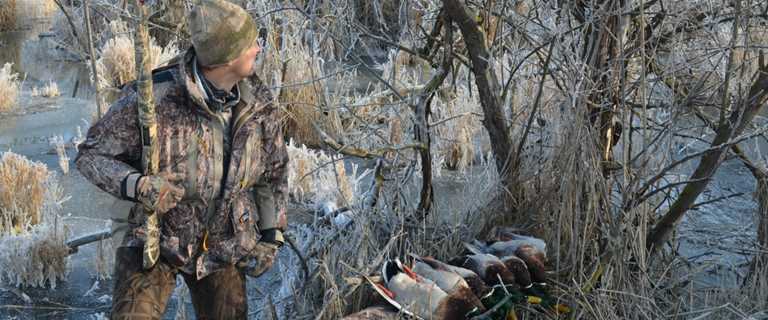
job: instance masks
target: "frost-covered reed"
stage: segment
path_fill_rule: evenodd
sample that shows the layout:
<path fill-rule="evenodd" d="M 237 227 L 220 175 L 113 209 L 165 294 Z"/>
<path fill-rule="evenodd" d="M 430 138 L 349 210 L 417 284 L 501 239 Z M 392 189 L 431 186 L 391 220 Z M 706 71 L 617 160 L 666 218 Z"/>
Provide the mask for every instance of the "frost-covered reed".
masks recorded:
<path fill-rule="evenodd" d="M 0 112 L 4 112 L 12 110 L 17 106 L 20 89 L 20 83 L 18 74 L 13 71 L 11 63 L 6 63 L 0 70 Z"/>
<path fill-rule="evenodd" d="M 0 157 L 0 249 L 0 283 L 18 286 L 56 286 L 56 282 L 64 279 L 68 271 L 67 267 L 69 248 L 65 243 L 68 231 L 59 216 L 61 212 L 61 204 L 64 200 L 63 191 L 56 178 L 43 164 L 31 161 L 20 155 L 10 152 L 5 152 Z"/>

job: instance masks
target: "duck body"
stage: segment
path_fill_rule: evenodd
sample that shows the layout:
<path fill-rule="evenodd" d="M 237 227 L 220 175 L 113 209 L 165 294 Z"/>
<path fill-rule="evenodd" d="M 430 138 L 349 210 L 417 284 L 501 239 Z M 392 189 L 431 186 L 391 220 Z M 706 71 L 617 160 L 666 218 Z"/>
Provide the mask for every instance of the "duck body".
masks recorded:
<path fill-rule="evenodd" d="M 506 284 L 510 284 L 515 282 L 514 275 L 510 272 L 499 258 L 490 254 L 473 254 L 451 260 L 450 263 L 456 266 L 468 269 L 476 273 L 487 285 Z"/>
<path fill-rule="evenodd" d="M 362 310 L 353 314 L 345 316 L 340 320 L 395 320 L 400 319 L 398 312 L 394 310 L 388 306 L 372 306 L 374 307 L 369 307 Z"/>
<path fill-rule="evenodd" d="M 456 320 L 463 319 L 471 312 L 482 308 L 482 304 L 474 294 L 461 276 L 447 270 L 437 269 L 422 261 L 417 263 L 412 270 L 404 265 L 398 260 L 386 262 L 382 269 L 382 274 L 387 288 L 391 293 L 390 298 L 396 302 L 396 306 L 407 314 L 411 314 L 422 319 L 437 320 Z"/>
<path fill-rule="evenodd" d="M 532 284 L 531 275 L 528 267 L 524 261 L 520 258 L 515 255 L 511 255 L 506 257 L 501 258 L 501 260 L 510 272 L 514 275 L 515 283 L 523 288 L 529 288 Z"/>
<path fill-rule="evenodd" d="M 463 277 L 449 268 L 443 263 L 431 258 L 416 258 L 413 270 L 415 273 L 433 281 L 440 288 L 447 293 L 460 305 L 466 305 L 471 309 L 485 309 L 477 296 Z"/>
<path fill-rule="evenodd" d="M 523 260 L 528 268 L 530 275 L 530 277 L 533 282 L 542 284 L 547 282 L 547 278 L 545 270 L 545 264 L 546 258 L 543 252 L 542 252 L 532 245 L 522 245 L 515 252 L 515 256 L 516 256 Z"/>

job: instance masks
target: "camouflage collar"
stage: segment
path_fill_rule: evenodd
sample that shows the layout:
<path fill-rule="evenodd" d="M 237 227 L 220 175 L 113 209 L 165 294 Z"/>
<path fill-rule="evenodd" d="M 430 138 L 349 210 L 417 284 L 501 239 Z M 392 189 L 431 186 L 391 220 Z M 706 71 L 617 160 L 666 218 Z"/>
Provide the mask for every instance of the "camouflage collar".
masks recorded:
<path fill-rule="evenodd" d="M 192 62 L 192 68 L 195 82 L 203 94 L 204 99 L 209 108 L 213 107 L 216 112 L 220 112 L 232 109 L 236 105 L 240 102 L 240 94 L 239 83 L 234 86 L 232 90 L 228 92 L 214 87 L 214 86 L 205 76 L 200 70 L 198 66 L 197 58 L 195 57 Z"/>
<path fill-rule="evenodd" d="M 182 79 L 180 79 L 187 92 L 190 99 L 209 115 L 213 115 L 213 112 L 208 107 L 205 101 L 205 95 L 204 91 L 200 85 L 194 81 L 194 72 L 191 67 L 194 62 L 195 52 L 191 47 L 184 55 L 183 59 L 179 60 L 179 73 Z"/>
<path fill-rule="evenodd" d="M 180 81 L 186 89 L 187 92 L 191 100 L 196 104 L 206 113 L 212 115 L 214 114 L 206 102 L 206 96 L 204 88 L 195 81 L 194 71 L 195 55 L 194 49 L 190 48 L 184 53 L 183 57 L 178 64 L 181 77 Z M 240 94 L 240 102 L 238 106 L 242 105 L 251 106 L 256 100 L 252 91 L 253 85 L 249 82 L 253 81 L 253 77 L 244 79 L 237 84 Z"/>

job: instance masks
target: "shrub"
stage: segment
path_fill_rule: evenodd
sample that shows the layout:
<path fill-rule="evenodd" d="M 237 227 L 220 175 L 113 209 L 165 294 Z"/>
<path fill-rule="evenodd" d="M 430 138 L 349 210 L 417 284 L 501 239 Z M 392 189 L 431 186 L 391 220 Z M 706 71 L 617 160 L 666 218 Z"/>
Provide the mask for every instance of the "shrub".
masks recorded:
<path fill-rule="evenodd" d="M 40 96 L 49 98 L 56 97 L 60 96 L 60 92 L 57 83 L 52 81 L 50 81 L 41 88 L 36 87 L 31 91 L 31 96 L 35 97 Z"/>
<path fill-rule="evenodd" d="M 57 181 L 44 164 L 31 161 L 20 155 L 10 152 L 4 152 L 0 158 L 0 249 L 0 284 L 39 286 L 45 286 L 47 282 L 54 288 L 57 280 L 61 280 L 66 276 L 69 250 L 66 244 L 67 229 L 59 219 L 63 193 Z"/>

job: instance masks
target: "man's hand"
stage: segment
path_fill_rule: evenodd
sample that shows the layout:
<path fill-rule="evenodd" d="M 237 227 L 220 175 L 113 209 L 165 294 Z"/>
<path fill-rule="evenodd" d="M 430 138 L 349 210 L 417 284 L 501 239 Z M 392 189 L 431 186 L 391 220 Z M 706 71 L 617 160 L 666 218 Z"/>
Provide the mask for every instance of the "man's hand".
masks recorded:
<path fill-rule="evenodd" d="M 242 268 L 246 275 L 253 277 L 258 277 L 269 269 L 273 264 L 279 248 L 278 244 L 267 242 L 259 241 L 256 246 L 249 256 L 242 261 L 238 263 L 238 267 Z"/>
<path fill-rule="evenodd" d="M 154 209 L 157 214 L 163 214 L 176 206 L 183 197 L 185 192 L 184 188 L 179 186 L 183 180 L 183 175 L 164 172 L 157 175 L 148 176 L 144 176 L 139 179 L 136 185 L 136 199 L 145 205 Z"/>

